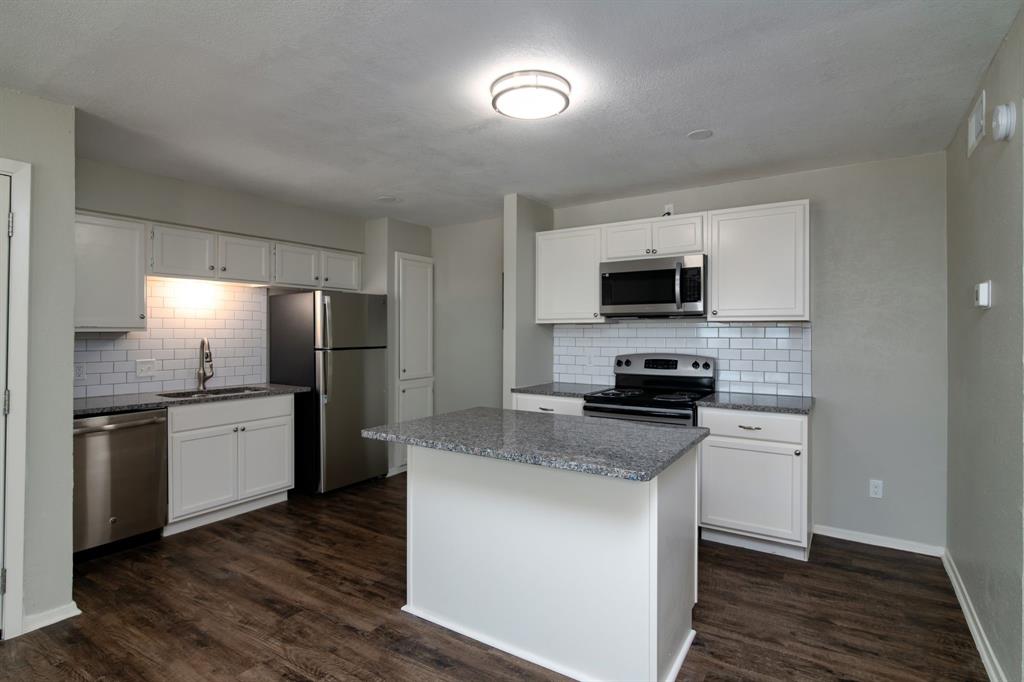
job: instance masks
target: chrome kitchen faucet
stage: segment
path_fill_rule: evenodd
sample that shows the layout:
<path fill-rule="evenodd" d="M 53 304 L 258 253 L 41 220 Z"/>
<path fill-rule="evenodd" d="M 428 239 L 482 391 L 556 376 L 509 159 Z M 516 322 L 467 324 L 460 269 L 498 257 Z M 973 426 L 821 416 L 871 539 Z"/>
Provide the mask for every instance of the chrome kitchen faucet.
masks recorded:
<path fill-rule="evenodd" d="M 208 380 L 214 376 L 212 353 L 208 339 L 205 337 L 201 339 L 200 346 L 199 368 L 197 370 L 198 390 L 205 391 Z"/>

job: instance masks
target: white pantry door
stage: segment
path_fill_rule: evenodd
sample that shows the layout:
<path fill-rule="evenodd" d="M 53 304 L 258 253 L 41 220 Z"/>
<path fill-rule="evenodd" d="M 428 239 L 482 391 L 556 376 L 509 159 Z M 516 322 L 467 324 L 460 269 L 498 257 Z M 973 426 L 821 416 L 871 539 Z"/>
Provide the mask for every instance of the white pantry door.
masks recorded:
<path fill-rule="evenodd" d="M 396 253 L 399 328 L 398 333 L 399 381 L 430 378 L 433 374 L 433 259 L 401 253 Z"/>
<path fill-rule="evenodd" d="M 7 391 L 7 337 L 10 240 L 9 231 L 5 230 L 5 234 L 0 240 L 0 402 Z M 5 527 L 6 449 L 7 418 L 4 410 L 0 409 L 0 567 L 7 566 L 5 553 L 6 541 L 4 535 Z M 11 213 L 11 195 L 12 179 L 10 175 L 0 174 L 0 215 L 5 225 L 9 225 Z M 2 623 L 3 605 L 3 592 L 0 590 L 0 623 Z"/>

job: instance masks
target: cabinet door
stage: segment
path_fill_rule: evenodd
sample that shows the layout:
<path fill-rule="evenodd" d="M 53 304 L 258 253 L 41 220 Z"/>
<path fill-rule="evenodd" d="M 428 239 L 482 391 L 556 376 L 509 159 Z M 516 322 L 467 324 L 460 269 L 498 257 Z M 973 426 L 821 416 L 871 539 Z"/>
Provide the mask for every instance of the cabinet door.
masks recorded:
<path fill-rule="evenodd" d="M 174 433 L 170 439 L 170 484 L 171 500 L 170 519 L 174 520 L 233 502 L 238 499 L 238 488 L 237 433 L 232 425 Z"/>
<path fill-rule="evenodd" d="M 398 405 L 399 421 L 406 421 L 433 416 L 433 379 L 421 379 L 417 380 L 399 382 L 399 401 Z"/>
<path fill-rule="evenodd" d="M 218 273 L 219 278 L 238 281 L 266 283 L 270 282 L 270 242 L 233 236 L 218 236 L 218 254 L 219 258 Z"/>
<path fill-rule="evenodd" d="M 652 238 L 651 223 L 644 222 L 603 227 L 603 260 L 610 260 L 628 258 L 638 258 L 652 255 Z"/>
<path fill-rule="evenodd" d="M 154 225 L 153 234 L 151 270 L 154 274 L 211 278 L 215 276 L 216 264 L 216 236 L 211 233 L 159 225 Z"/>
<path fill-rule="evenodd" d="M 275 249 L 276 256 L 274 281 L 278 283 L 314 288 L 320 287 L 320 250 L 284 243 L 277 243 Z"/>
<path fill-rule="evenodd" d="M 361 258 L 359 254 L 323 251 L 321 255 L 322 260 L 321 269 L 323 276 L 323 287 L 329 289 L 351 290 L 358 291 L 361 287 Z"/>
<path fill-rule="evenodd" d="M 396 253 L 396 270 L 399 312 L 399 379 L 404 380 L 429 377 L 433 376 L 433 263 L 432 259 Z"/>
<path fill-rule="evenodd" d="M 805 542 L 805 457 L 795 454 L 800 446 L 785 445 L 710 436 L 701 444 L 701 522 L 708 525 L 793 541 Z"/>
<path fill-rule="evenodd" d="M 738 320 L 809 320 L 809 247 L 808 204 L 807 200 L 746 208 L 710 212 L 710 247 L 709 252 L 711 319 L 723 321 Z"/>
<path fill-rule="evenodd" d="M 239 468 L 238 473 L 240 500 L 259 495 L 291 488 L 293 484 L 293 441 L 291 416 L 243 423 L 239 426 L 238 441 Z"/>
<path fill-rule="evenodd" d="M 668 219 L 654 222 L 652 226 L 652 252 L 661 255 L 674 255 L 694 252 L 699 253 L 703 251 L 704 245 L 704 213 L 674 216 Z"/>
<path fill-rule="evenodd" d="M 584 230 L 570 230 L 539 233 L 536 238 L 536 322 L 602 322 L 599 312 L 599 268 L 601 245 L 600 227 Z"/>
<path fill-rule="evenodd" d="M 146 328 L 146 301 L 145 292 L 147 227 L 144 223 L 79 215 L 75 219 L 75 328 L 79 330 L 133 330 Z"/>

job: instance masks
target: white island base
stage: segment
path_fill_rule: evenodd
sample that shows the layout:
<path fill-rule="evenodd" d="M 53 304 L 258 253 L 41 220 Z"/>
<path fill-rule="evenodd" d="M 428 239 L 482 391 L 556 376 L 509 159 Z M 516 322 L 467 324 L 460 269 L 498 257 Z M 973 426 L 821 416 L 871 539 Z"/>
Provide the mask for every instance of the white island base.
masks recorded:
<path fill-rule="evenodd" d="M 697 514 L 696 448 L 691 450 L 650 481 L 634 481 L 412 446 L 408 447 L 408 501 L 407 612 L 557 672 L 581 680 L 675 680 L 694 636 L 690 614 L 696 598 Z"/>

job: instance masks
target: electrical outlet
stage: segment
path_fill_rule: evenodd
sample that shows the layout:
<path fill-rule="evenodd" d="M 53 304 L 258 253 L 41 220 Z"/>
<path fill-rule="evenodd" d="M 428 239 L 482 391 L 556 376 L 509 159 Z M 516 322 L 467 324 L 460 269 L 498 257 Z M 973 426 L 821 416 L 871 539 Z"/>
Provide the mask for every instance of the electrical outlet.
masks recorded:
<path fill-rule="evenodd" d="M 873 479 L 869 481 L 869 496 L 873 498 L 882 498 L 884 493 L 884 481 Z"/>
<path fill-rule="evenodd" d="M 674 214 L 674 204 L 669 203 L 665 205 L 665 207 L 664 214 L 669 215 Z"/>
<path fill-rule="evenodd" d="M 84 380 L 86 377 L 86 368 L 85 363 L 74 363 L 74 380 Z"/>
<path fill-rule="evenodd" d="M 153 377 L 156 369 L 156 359 L 136 359 L 136 368 L 135 373 L 137 377 Z"/>

